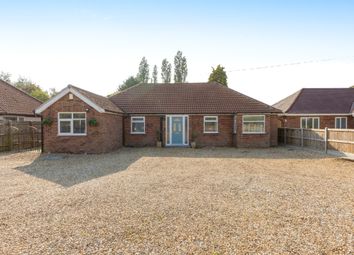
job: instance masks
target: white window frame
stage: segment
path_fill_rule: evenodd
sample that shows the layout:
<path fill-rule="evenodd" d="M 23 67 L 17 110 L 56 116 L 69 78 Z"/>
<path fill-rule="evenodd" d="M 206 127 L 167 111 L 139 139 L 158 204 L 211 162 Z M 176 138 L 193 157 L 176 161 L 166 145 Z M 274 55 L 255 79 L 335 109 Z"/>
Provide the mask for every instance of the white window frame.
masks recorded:
<path fill-rule="evenodd" d="M 311 129 L 309 128 L 307 126 L 307 119 L 312 119 L 312 127 L 313 127 L 312 129 L 320 129 L 320 117 L 301 117 L 300 120 L 300 128 L 305 129 Z M 315 119 L 318 119 L 318 128 L 314 128 L 314 125 Z M 303 127 L 302 124 L 302 120 L 305 119 L 306 119 L 306 127 Z"/>
<path fill-rule="evenodd" d="M 335 129 L 347 129 L 347 127 L 348 123 L 346 122 L 348 122 L 347 118 L 348 119 L 347 117 L 335 117 Z M 343 128 L 344 127 L 339 126 L 341 127 L 337 127 L 337 119 L 345 119 L 345 127 Z M 340 125 L 341 125 L 342 122 L 340 120 Z"/>
<path fill-rule="evenodd" d="M 86 136 L 87 134 L 87 119 L 86 112 L 58 112 L 58 124 L 57 122 L 58 128 L 58 136 Z M 85 132 L 83 133 L 74 133 L 74 127 L 73 122 L 74 120 L 73 115 L 75 114 L 84 114 L 85 116 L 85 118 L 75 118 L 75 120 L 85 120 Z M 71 132 L 69 133 L 61 133 L 60 130 L 60 124 L 61 120 L 64 121 L 70 121 L 70 128 Z M 72 117 L 69 119 L 62 119 L 60 118 L 60 114 L 71 114 Z"/>
<path fill-rule="evenodd" d="M 131 132 L 129 133 L 134 134 L 145 134 L 145 116 L 131 116 Z M 142 123 L 144 124 L 143 128 L 144 126 L 144 130 L 143 132 L 139 132 L 133 131 L 133 123 Z M 134 120 L 134 118 L 141 118 L 144 120 Z"/>
<path fill-rule="evenodd" d="M 209 134 L 217 134 L 218 132 L 218 116 L 204 116 L 203 121 L 203 132 Z M 205 128 L 205 124 L 208 123 L 215 123 L 216 121 L 216 131 L 206 131 Z M 206 118 L 215 118 L 215 120 L 206 120 Z"/>
<path fill-rule="evenodd" d="M 246 114 L 248 115 L 243 115 L 242 118 L 242 134 L 263 134 L 267 133 L 265 131 L 266 126 L 265 128 L 266 120 L 265 115 L 258 115 Z M 258 123 L 262 123 L 264 124 L 263 127 L 263 131 L 259 132 L 248 132 L 244 130 L 245 123 L 256 123 L 254 122 Z M 263 121 L 244 121 L 245 117 L 250 117 L 248 116 L 257 117 L 263 117 Z"/>

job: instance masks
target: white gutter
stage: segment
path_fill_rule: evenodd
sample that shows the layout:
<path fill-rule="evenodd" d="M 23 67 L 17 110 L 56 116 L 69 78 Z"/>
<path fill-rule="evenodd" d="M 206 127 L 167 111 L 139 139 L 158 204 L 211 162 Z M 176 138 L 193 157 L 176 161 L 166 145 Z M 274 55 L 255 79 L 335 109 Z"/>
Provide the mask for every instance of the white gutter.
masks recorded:
<path fill-rule="evenodd" d="M 278 114 L 278 116 L 353 116 L 354 118 L 354 113 L 310 113 L 296 114 L 280 113 L 282 114 Z"/>

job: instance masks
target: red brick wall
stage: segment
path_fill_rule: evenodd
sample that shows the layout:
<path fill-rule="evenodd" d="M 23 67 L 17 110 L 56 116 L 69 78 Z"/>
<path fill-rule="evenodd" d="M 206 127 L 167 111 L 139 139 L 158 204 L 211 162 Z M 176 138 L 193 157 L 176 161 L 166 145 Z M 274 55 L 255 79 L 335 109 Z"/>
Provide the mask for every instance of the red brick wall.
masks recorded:
<path fill-rule="evenodd" d="M 242 114 L 238 114 L 237 117 L 237 147 L 265 147 L 276 146 L 277 144 L 277 129 L 279 124 L 276 116 L 266 115 L 265 126 L 265 133 L 263 134 L 243 134 L 242 129 Z"/>
<path fill-rule="evenodd" d="M 216 134 L 208 133 L 204 133 L 204 115 L 190 115 L 189 118 L 190 123 L 189 124 L 189 141 L 192 141 L 192 137 L 193 131 L 197 135 L 196 140 L 197 145 L 202 147 L 207 146 L 233 146 L 233 115 L 218 115 L 218 133 Z M 210 114 L 211 117 L 215 115 Z"/>
<path fill-rule="evenodd" d="M 122 116 L 117 114 L 101 113 L 98 112 L 75 96 L 73 100 L 69 100 L 68 95 L 66 95 L 43 112 L 43 118 L 50 117 L 53 121 L 52 126 L 44 126 L 44 130 L 43 134 L 44 138 L 44 152 L 82 153 L 102 153 L 111 151 L 117 149 L 122 146 Z M 87 124 L 87 136 L 58 136 L 58 112 L 86 112 Z M 92 127 L 88 125 L 88 121 L 93 118 L 97 119 L 98 126 Z"/>
<path fill-rule="evenodd" d="M 196 141 L 198 147 L 213 146 L 221 147 L 222 146 L 249 147 L 262 147 L 277 146 L 277 128 L 281 125 L 276 115 L 266 115 L 266 134 L 242 134 L 242 116 L 240 113 L 237 117 L 237 134 L 233 135 L 233 115 L 218 115 L 219 126 L 218 127 L 218 134 L 212 134 L 204 133 L 203 119 L 204 115 L 189 115 L 189 142 L 191 142 L 193 131 L 196 135 L 195 141 Z M 127 146 L 137 147 L 148 146 L 156 146 L 157 136 L 156 130 L 160 130 L 160 118 L 162 117 L 163 122 L 162 123 L 163 144 L 166 143 L 165 138 L 166 134 L 165 127 L 165 116 L 149 115 L 145 115 L 145 134 L 131 134 L 131 116 L 124 117 L 124 145 Z M 209 114 L 209 116 L 213 116 L 213 114 Z"/>
<path fill-rule="evenodd" d="M 156 146 L 157 138 L 157 133 L 160 129 L 160 116 L 154 115 L 135 115 L 138 116 L 145 116 L 145 134 L 131 134 L 131 116 L 125 116 L 124 119 L 124 146 L 135 147 L 152 146 Z"/>
<path fill-rule="evenodd" d="M 280 118 L 276 115 L 271 115 L 270 118 L 270 130 L 271 146 L 277 146 L 278 144 L 278 128 L 282 127 L 281 126 L 281 123 Z"/>
<path fill-rule="evenodd" d="M 335 128 L 335 118 L 338 117 L 347 117 L 347 125 L 349 129 L 354 129 L 354 118 L 350 116 L 312 116 L 315 117 L 319 117 L 320 119 L 320 129 L 324 129 L 325 127 L 330 128 Z M 285 116 L 287 117 L 282 117 L 282 127 L 295 128 L 301 128 L 300 122 L 301 116 Z"/>

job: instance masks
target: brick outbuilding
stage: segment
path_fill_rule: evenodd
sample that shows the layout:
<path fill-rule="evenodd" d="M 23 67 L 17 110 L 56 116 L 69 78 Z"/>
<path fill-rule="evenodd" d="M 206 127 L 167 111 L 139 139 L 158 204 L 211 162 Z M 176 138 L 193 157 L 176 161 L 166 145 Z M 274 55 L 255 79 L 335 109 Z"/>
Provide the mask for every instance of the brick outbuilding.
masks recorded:
<path fill-rule="evenodd" d="M 102 153 L 111 151 L 122 147 L 123 143 L 122 124 L 123 116 L 123 112 L 109 100 L 106 98 L 78 88 L 70 85 L 56 96 L 38 108 L 35 113 L 42 115 L 43 123 L 43 152 L 50 152 L 75 153 Z"/>
<path fill-rule="evenodd" d="M 68 86 L 55 97 L 44 104 L 36 110 L 36 114 L 41 114 L 46 123 L 49 119 L 50 125 L 44 125 L 44 152 L 95 153 L 107 152 L 123 146 L 137 147 L 146 146 L 156 146 L 160 144 L 165 147 L 174 146 L 188 146 L 192 144 L 197 146 L 266 147 L 277 145 L 277 129 L 280 125 L 278 118 L 279 110 L 217 83 L 183 83 L 179 84 L 140 84 L 118 93 L 108 98 L 100 96 L 73 86 Z"/>

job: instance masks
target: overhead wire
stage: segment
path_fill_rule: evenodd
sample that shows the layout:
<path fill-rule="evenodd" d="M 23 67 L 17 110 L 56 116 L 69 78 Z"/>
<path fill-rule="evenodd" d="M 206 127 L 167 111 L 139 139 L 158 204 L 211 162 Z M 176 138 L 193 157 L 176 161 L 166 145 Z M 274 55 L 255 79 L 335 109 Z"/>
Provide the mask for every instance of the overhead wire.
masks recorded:
<path fill-rule="evenodd" d="M 295 62 L 289 63 L 280 64 L 261 66 L 244 68 L 240 68 L 231 70 L 226 70 L 226 72 L 238 72 L 251 71 L 255 71 L 264 69 L 268 69 L 281 68 L 285 67 L 301 65 L 308 64 L 319 63 L 333 61 L 341 59 L 354 58 L 354 56 L 349 56 L 345 57 L 327 58 L 322 59 L 312 60 L 308 60 Z"/>

